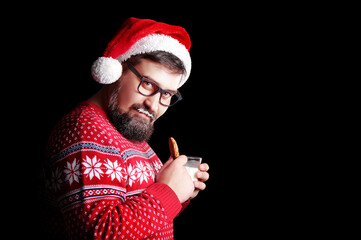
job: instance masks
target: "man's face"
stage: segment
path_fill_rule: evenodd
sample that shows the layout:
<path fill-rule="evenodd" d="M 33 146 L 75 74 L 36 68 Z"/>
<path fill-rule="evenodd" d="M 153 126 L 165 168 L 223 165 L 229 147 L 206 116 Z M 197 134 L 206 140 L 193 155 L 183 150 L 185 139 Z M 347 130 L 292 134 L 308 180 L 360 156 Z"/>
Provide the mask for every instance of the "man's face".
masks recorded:
<path fill-rule="evenodd" d="M 160 92 L 152 96 L 144 96 L 138 92 L 137 88 L 141 80 L 131 71 L 127 70 L 122 76 L 119 83 L 113 85 L 113 90 L 109 97 L 108 110 L 107 112 L 110 120 L 120 133 L 129 140 L 140 141 L 148 141 L 153 131 L 154 121 L 164 114 L 167 109 L 168 108 L 160 104 L 159 100 L 160 96 Z M 176 91 L 182 75 L 174 73 L 166 67 L 158 63 L 143 58 L 135 67 L 141 75 L 156 82 L 162 89 Z"/>

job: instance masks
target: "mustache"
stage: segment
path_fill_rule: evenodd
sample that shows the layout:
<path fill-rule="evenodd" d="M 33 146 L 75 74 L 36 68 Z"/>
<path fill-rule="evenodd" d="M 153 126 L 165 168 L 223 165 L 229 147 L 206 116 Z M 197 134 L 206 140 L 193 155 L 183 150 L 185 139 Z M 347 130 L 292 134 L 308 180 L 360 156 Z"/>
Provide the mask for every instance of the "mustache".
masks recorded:
<path fill-rule="evenodd" d="M 130 107 L 135 110 L 143 113 L 149 116 L 151 119 L 155 120 L 155 116 L 156 116 L 155 112 L 150 110 L 146 105 L 138 104 L 134 104 Z"/>

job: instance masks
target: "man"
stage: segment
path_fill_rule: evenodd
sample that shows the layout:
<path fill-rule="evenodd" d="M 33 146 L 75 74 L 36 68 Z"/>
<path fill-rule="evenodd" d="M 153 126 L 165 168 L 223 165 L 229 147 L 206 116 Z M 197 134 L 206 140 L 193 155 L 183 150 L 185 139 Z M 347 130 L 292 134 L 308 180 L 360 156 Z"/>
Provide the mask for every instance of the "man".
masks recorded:
<path fill-rule="evenodd" d="M 197 173 L 198 181 L 193 182 L 183 165 L 187 162 L 187 156 L 181 156 L 176 159 L 171 158 L 163 165 L 147 142 L 153 131 L 153 124 L 169 108 L 182 98 L 178 90 L 188 78 L 191 70 L 191 62 L 189 54 L 190 42 L 189 36 L 183 28 L 149 20 L 130 18 L 125 21 L 120 30 L 108 45 L 103 56 L 96 60 L 92 67 L 92 76 L 99 82 L 105 84 L 102 89 L 87 101 L 81 103 L 58 123 L 51 134 L 47 151 L 48 157 L 44 173 L 48 192 L 53 207 L 48 210 L 51 216 L 48 221 L 49 231 L 59 238 L 82 239 L 173 239 L 173 220 L 178 214 L 199 191 L 205 189 L 205 182 L 209 177 L 207 164 L 201 164 Z"/>

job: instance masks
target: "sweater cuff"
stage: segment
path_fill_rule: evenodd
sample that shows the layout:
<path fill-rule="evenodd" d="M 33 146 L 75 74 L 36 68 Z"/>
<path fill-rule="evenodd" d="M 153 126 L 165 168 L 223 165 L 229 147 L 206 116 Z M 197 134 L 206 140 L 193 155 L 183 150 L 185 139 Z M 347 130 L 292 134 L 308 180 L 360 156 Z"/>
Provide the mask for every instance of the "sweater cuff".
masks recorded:
<path fill-rule="evenodd" d="M 154 196 L 154 198 L 160 201 L 160 205 L 163 207 L 167 217 L 168 217 L 168 221 L 172 221 L 177 215 L 180 211 L 182 207 L 182 206 L 177 196 L 173 190 L 167 185 L 162 183 L 154 183 L 146 189 L 146 192 Z"/>

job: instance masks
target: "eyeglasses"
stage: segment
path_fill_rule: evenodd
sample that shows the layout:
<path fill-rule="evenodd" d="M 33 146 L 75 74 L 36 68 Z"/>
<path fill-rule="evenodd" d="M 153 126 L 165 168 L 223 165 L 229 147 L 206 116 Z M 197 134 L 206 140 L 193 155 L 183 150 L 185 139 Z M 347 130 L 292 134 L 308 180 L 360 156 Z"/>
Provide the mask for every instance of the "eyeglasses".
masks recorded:
<path fill-rule="evenodd" d="M 126 61 L 126 63 L 128 67 L 141 81 L 137 88 L 138 92 L 144 96 L 152 96 L 160 92 L 160 98 L 159 100 L 160 104 L 167 107 L 172 106 L 179 101 L 183 99 L 179 91 L 164 90 L 154 81 L 142 76 L 135 68 L 130 62 Z"/>

